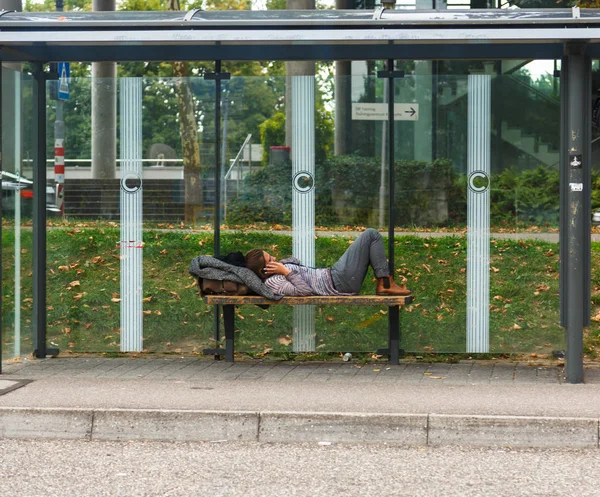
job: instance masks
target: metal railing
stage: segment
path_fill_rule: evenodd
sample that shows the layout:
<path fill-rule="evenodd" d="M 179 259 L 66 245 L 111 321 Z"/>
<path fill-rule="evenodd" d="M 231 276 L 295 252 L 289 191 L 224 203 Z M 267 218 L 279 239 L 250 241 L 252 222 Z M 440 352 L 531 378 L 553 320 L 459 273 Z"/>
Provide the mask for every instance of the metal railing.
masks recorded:
<path fill-rule="evenodd" d="M 237 176 L 236 193 L 239 194 L 240 181 L 242 177 L 243 171 L 241 157 L 242 159 L 245 148 L 249 145 L 252 135 L 253 134 L 248 134 L 227 172 L 225 173 L 222 184 L 223 192 L 222 196 L 223 200 L 223 222 L 227 225 L 227 217 L 228 203 L 227 198 L 228 188 L 227 184 L 232 172 L 236 166 L 238 167 L 237 172 Z M 251 166 L 251 155 L 248 161 Z"/>

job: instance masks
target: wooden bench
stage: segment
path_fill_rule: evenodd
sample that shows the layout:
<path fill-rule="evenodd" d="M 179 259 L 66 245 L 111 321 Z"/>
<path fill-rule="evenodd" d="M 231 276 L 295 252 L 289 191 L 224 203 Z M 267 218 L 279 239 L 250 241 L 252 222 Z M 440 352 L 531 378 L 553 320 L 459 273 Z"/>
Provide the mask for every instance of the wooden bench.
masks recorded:
<path fill-rule="evenodd" d="M 260 296 L 238 296 L 216 295 L 204 295 L 203 300 L 210 305 L 223 305 L 223 318 L 225 333 L 225 348 L 208 349 L 204 352 L 218 356 L 224 352 L 226 361 L 233 362 L 234 356 L 235 306 L 251 304 L 258 305 L 342 305 L 365 306 L 389 306 L 388 325 L 388 349 L 378 349 L 377 354 L 388 356 L 391 364 L 398 364 L 400 355 L 404 353 L 399 349 L 400 329 L 400 320 L 399 311 L 401 307 L 412 302 L 414 296 L 387 296 L 367 295 L 345 296 L 319 296 L 297 297 L 287 296 L 278 301 L 270 300 Z"/>

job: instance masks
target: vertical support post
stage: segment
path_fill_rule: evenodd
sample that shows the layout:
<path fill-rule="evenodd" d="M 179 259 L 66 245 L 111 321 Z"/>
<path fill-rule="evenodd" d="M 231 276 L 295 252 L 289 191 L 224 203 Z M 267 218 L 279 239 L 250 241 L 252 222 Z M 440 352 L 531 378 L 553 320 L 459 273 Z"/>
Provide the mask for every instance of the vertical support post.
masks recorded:
<path fill-rule="evenodd" d="M 2 179 L 2 171 L 4 170 L 4 166 L 2 152 L 2 123 L 3 125 L 2 112 L 2 65 L 0 62 L 0 182 Z M 2 310 L 2 292 L 0 292 L 0 375 L 2 372 L 3 340 L 4 340 L 3 331 L 4 328 L 3 321 L 4 316 Z M 3 219 L 2 202 L 0 202 L 0 288 L 2 288 L 2 270 L 3 266 L 2 255 L 2 233 Z M 20 195 L 17 190 L 14 195 Z M 15 286 L 19 283 L 15 280 Z M 19 105 L 18 101 L 15 105 Z"/>
<path fill-rule="evenodd" d="M 204 77 L 207 80 L 215 80 L 215 196 L 214 219 L 214 256 L 220 255 L 220 235 L 221 213 L 221 183 L 222 179 L 221 148 L 221 95 L 222 93 L 221 80 L 230 78 L 230 73 L 222 73 L 222 61 L 218 59 L 215 63 L 215 73 L 206 73 Z M 215 343 L 218 343 L 220 339 L 220 319 L 219 306 L 215 304 L 214 313 L 214 335 Z M 220 355 L 216 354 L 213 359 L 220 360 Z"/>
<path fill-rule="evenodd" d="M 395 210 L 394 206 L 395 200 L 395 134 L 394 91 L 394 60 L 389 58 L 387 62 L 388 92 L 388 180 L 389 188 L 388 241 L 388 260 L 390 273 L 393 277 L 395 270 L 394 252 L 395 222 Z M 402 73 L 399 77 L 404 77 Z"/>
<path fill-rule="evenodd" d="M 222 62 L 220 59 L 215 62 L 215 199 L 214 222 L 214 255 L 220 255 L 220 235 L 221 213 L 221 154 L 221 78 L 220 78 Z"/>
<path fill-rule="evenodd" d="M 15 230 L 14 234 L 15 240 L 14 252 L 15 256 L 14 271 L 14 357 L 21 357 L 21 244 L 21 202 L 20 191 L 15 191 L 15 213 L 14 222 Z M 15 70 L 14 77 L 15 77 L 14 88 L 15 113 L 14 128 L 15 133 L 14 140 L 14 151 L 15 173 L 20 183 L 22 162 L 22 99 L 21 95 L 22 75 L 21 70 Z M 0 142 L 0 154 L 2 164 L 5 164 Z M 0 134 L 2 126 L 0 121 Z M 1 308 L 1 296 L 0 298 L 0 310 Z M 0 94 L 2 89 L 0 85 Z"/>
<path fill-rule="evenodd" d="M 394 59 L 387 59 L 387 70 L 378 72 L 378 78 L 383 78 L 387 85 L 384 84 L 384 91 L 388 90 L 384 100 L 387 99 L 388 109 L 387 129 L 388 141 L 387 143 L 388 149 L 387 157 L 388 161 L 388 178 L 389 188 L 388 195 L 389 199 L 388 214 L 388 260 L 390 275 L 394 276 L 395 270 L 394 254 L 395 240 L 395 207 L 394 203 L 395 193 L 395 122 L 395 101 L 394 82 L 395 78 L 400 78 L 404 77 L 404 71 L 394 71 Z M 399 306 L 393 306 L 389 308 L 388 317 L 388 344 L 391 364 L 398 364 L 399 352 Z"/>
<path fill-rule="evenodd" d="M 386 198 L 389 200 L 386 189 L 386 171 L 389 175 L 389 166 L 387 154 L 387 150 L 389 140 L 387 139 L 389 123 L 382 122 L 381 129 L 381 156 L 380 177 L 379 200 L 378 211 L 379 209 L 379 228 L 382 228 L 385 224 L 385 204 Z M 383 94 L 382 103 L 388 103 L 388 86 L 394 82 L 387 77 L 383 77 Z"/>
<path fill-rule="evenodd" d="M 395 195 L 395 117 L 394 106 L 395 102 L 394 93 L 394 59 L 388 59 L 387 66 L 389 75 L 388 84 L 388 156 L 389 209 L 388 258 L 390 275 L 394 277 L 395 271 Z M 394 306 L 389 308 L 388 319 L 388 329 L 390 353 L 390 361 L 393 365 L 398 364 L 399 346 L 399 306 Z"/>
<path fill-rule="evenodd" d="M 491 76 L 486 74 L 470 74 L 468 78 L 468 159 L 467 216 L 467 326 L 466 349 L 467 353 L 489 353 L 489 284 L 490 206 L 490 151 L 491 135 L 490 131 L 491 115 Z"/>
<path fill-rule="evenodd" d="M 590 325 L 590 291 L 591 197 L 591 60 L 585 53 L 586 45 L 573 43 L 565 45 L 565 52 L 561 68 L 561 187 L 560 256 L 561 324 L 566 330 L 566 380 L 570 383 L 582 383 L 584 378 L 583 367 L 583 328 Z"/>
<path fill-rule="evenodd" d="M 142 270 L 143 254 L 142 221 L 142 78 L 121 78 L 120 85 L 120 147 L 121 151 L 120 210 L 121 238 L 120 244 L 121 266 L 121 286 L 120 347 L 122 352 L 137 352 L 143 350 L 143 274 Z"/>
<path fill-rule="evenodd" d="M 221 140 L 221 80 L 219 77 L 222 67 L 222 61 L 218 59 L 215 63 L 215 195 L 214 218 L 214 256 L 220 255 L 220 235 L 221 213 L 221 150 L 220 144 Z M 215 344 L 219 344 L 220 334 L 220 318 L 219 305 L 214 306 L 214 334 Z M 215 355 L 214 360 L 220 360 L 220 355 Z M 224 321 L 226 320 L 224 310 Z"/>
<path fill-rule="evenodd" d="M 315 248 L 314 244 L 315 226 L 315 81 L 314 75 L 294 75 L 291 83 L 292 93 L 292 146 L 291 150 L 292 168 L 292 205 L 293 255 L 299 258 L 304 265 L 313 266 L 315 262 Z M 310 306 L 294 307 L 293 344 L 294 352 L 315 351 L 315 306 Z"/>
<path fill-rule="evenodd" d="M 34 104 L 33 131 L 33 224 L 33 307 L 34 355 L 39 358 L 45 358 L 47 353 L 46 344 L 46 205 L 46 76 L 42 62 L 34 63 L 33 99 Z"/>
<path fill-rule="evenodd" d="M 388 59 L 387 67 L 389 75 L 387 88 L 388 92 L 388 166 L 389 201 L 388 228 L 388 262 L 390 269 L 390 273 L 393 277 L 395 272 L 394 255 L 394 239 L 396 231 L 396 211 L 394 207 L 394 201 L 396 193 L 396 179 L 394 147 L 395 143 L 394 124 L 395 119 L 394 106 L 394 59 Z M 388 331 L 390 351 L 390 362 L 393 364 L 398 364 L 398 358 L 400 343 L 400 319 L 398 306 L 389 307 L 388 320 Z"/>

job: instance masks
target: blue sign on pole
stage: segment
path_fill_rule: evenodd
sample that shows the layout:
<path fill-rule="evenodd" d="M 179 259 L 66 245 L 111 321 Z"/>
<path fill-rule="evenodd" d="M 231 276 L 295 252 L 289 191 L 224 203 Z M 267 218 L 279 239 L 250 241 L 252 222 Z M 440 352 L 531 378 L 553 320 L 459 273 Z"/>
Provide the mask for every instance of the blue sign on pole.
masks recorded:
<path fill-rule="evenodd" d="M 60 62 L 57 64 L 58 74 L 58 99 L 63 100 L 69 100 L 70 94 L 70 63 L 66 62 Z"/>

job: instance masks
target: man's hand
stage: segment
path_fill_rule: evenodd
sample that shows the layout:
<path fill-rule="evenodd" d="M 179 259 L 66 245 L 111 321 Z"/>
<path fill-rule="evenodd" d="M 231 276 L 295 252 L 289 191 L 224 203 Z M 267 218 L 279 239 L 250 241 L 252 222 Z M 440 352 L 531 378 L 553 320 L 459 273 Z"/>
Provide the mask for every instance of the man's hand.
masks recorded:
<path fill-rule="evenodd" d="M 266 270 L 266 275 L 269 276 L 276 274 L 280 274 L 286 276 L 292 271 L 280 262 L 273 261 L 268 263 L 265 268 Z"/>

